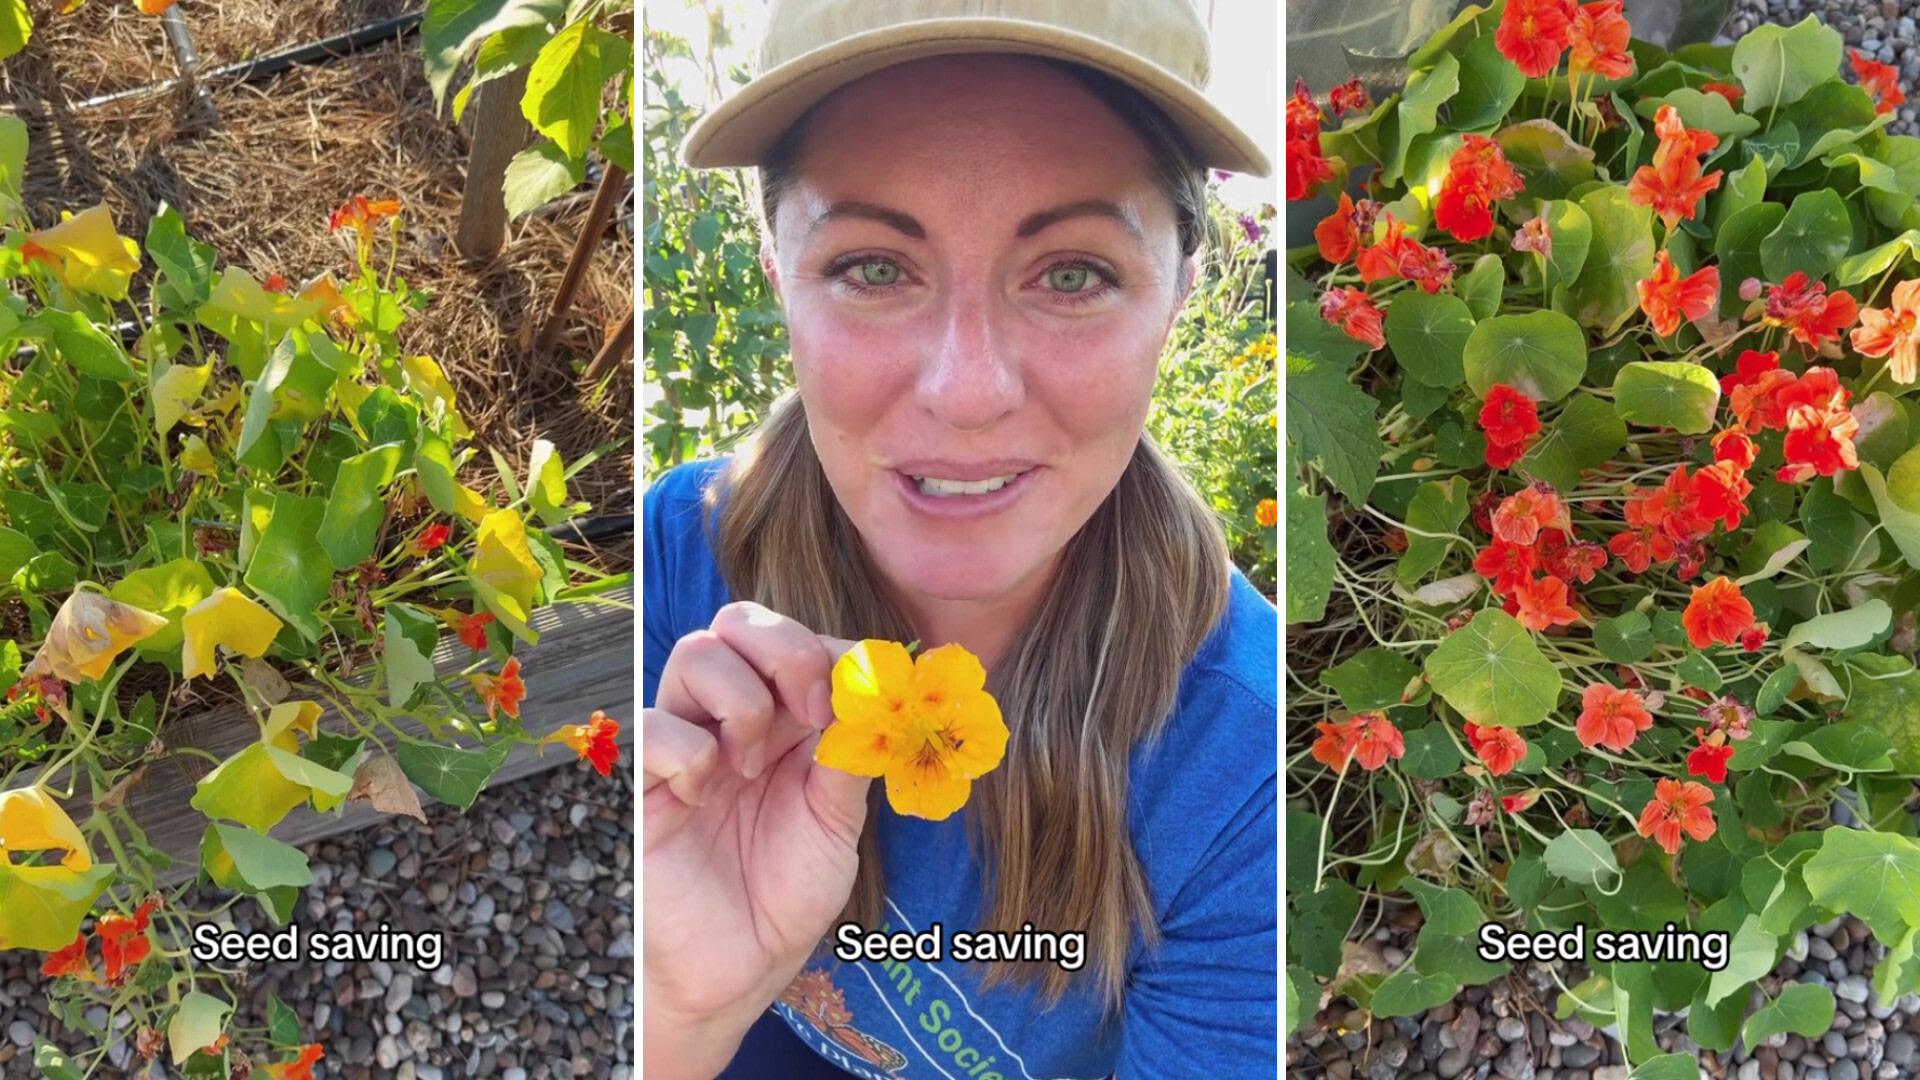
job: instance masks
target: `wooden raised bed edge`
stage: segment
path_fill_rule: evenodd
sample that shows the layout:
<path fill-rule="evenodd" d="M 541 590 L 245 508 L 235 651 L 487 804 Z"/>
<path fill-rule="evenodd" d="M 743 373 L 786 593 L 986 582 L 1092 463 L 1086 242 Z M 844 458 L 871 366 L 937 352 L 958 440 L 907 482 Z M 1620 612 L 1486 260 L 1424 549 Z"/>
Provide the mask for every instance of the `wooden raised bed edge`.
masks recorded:
<path fill-rule="evenodd" d="M 631 769 L 636 713 L 634 709 L 634 609 L 605 603 L 574 602 L 538 609 L 529 622 L 540 635 L 539 644 L 516 649 L 528 695 L 520 708 L 523 730 L 541 737 L 564 725 L 582 723 L 598 708 L 621 722 L 622 757 L 615 769 Z M 198 848 L 209 819 L 189 805 L 198 781 L 216 766 L 195 755 L 170 753 L 150 764 L 144 777 L 129 791 L 124 804 L 151 844 L 174 859 L 172 868 L 156 876 L 159 884 L 170 886 L 192 878 L 199 870 Z M 162 732 L 169 746 L 193 746 L 224 760 L 260 737 L 258 727 L 239 705 L 170 720 Z M 358 829 L 390 816 L 355 800 L 322 814 L 303 803 L 271 830 L 273 837 L 295 846 Z M 557 766 L 587 768 L 568 747 L 554 742 L 539 755 L 533 745 L 518 745 L 489 782 L 490 787 Z M 469 650 L 452 637 L 444 638 L 433 656 L 437 670 L 458 671 L 470 662 Z M 77 821 L 90 815 L 91 793 L 83 790 L 64 806 Z M 344 735 L 351 731 L 329 707 L 318 722 L 321 729 Z M 396 724 L 409 735 L 428 737 L 424 725 L 405 717 Z M 632 605 L 633 589 L 629 587 L 607 593 L 603 599 Z M 301 688 L 296 684 L 287 700 L 300 700 Z M 436 801 L 421 792 L 423 808 Z M 391 746 L 390 733 L 377 732 Z"/>

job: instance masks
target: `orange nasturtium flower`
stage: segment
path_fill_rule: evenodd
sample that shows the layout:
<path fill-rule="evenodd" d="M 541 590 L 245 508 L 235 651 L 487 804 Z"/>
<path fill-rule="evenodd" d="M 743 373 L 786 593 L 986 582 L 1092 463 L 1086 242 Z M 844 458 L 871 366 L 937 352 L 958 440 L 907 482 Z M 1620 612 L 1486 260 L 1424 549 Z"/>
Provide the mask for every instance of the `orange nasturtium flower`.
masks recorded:
<path fill-rule="evenodd" d="M 1602 745 L 1617 752 L 1627 750 L 1639 732 L 1652 727 L 1652 716 L 1638 693 L 1603 683 L 1593 683 L 1583 690 L 1582 710 L 1576 721 L 1576 735 L 1584 747 Z"/>
<path fill-rule="evenodd" d="M 1920 291 L 1920 277 L 1903 282 L 1893 288 L 1890 307 L 1886 309 L 1865 308 L 1859 312 L 1860 325 L 1851 331 L 1851 341 L 1855 349 L 1864 355 L 1874 357 L 1889 356 L 1888 373 L 1895 383 L 1910 384 L 1915 381 L 1917 362 L 1920 358 Z"/>
<path fill-rule="evenodd" d="M 1890 113 L 1907 99 L 1900 88 L 1898 70 L 1891 65 L 1877 62 L 1868 58 L 1856 49 L 1849 49 L 1849 62 L 1860 81 L 1860 86 L 1871 94 L 1874 100 L 1876 114 Z"/>
<path fill-rule="evenodd" d="M 1262 527 L 1273 527 L 1278 521 L 1278 508 L 1276 500 L 1270 498 L 1260 500 L 1256 507 L 1255 514 L 1256 523 Z"/>
<path fill-rule="evenodd" d="M 1693 217 L 1699 199 L 1719 186 L 1723 175 L 1722 169 L 1703 175 L 1698 157 L 1718 144 L 1718 137 L 1707 131 L 1687 129 L 1673 105 L 1662 105 L 1656 115 L 1656 132 L 1660 141 L 1651 164 L 1639 168 L 1628 183 L 1630 201 L 1652 208 L 1671 231 L 1681 219 Z"/>
<path fill-rule="evenodd" d="M 1673 265 L 1667 250 L 1658 252 L 1652 274 L 1638 283 L 1640 305 L 1656 333 L 1665 338 L 1679 330 L 1683 318 L 1693 320 L 1707 313 L 1717 301 L 1719 289 L 1718 266 L 1706 266 L 1683 278 Z"/>
<path fill-rule="evenodd" d="M 95 930 L 101 941 L 108 983 L 118 984 L 128 969 L 137 965 L 151 952 L 151 942 L 147 934 L 149 915 L 157 900 L 151 897 L 139 905 L 134 914 L 130 916 L 115 912 L 104 914 L 97 920 Z"/>
<path fill-rule="evenodd" d="M 497 709 L 513 717 L 519 717 L 519 705 L 526 695 L 526 688 L 519 675 L 519 658 L 513 657 L 508 659 L 498 676 L 481 673 L 467 676 L 475 690 L 487 707 L 489 718 L 494 718 Z"/>
<path fill-rule="evenodd" d="M 822 735 L 813 755 L 818 763 L 861 776 L 886 778 L 888 801 L 897 814 L 943 821 L 967 802 L 973 781 L 1001 764 L 1009 734 L 996 701 L 985 689 L 986 674 L 978 659 L 959 644 L 947 644 L 912 657 L 898 642 L 870 639 L 861 641 L 839 659 L 832 670 L 831 699 L 835 721 Z"/>
<path fill-rule="evenodd" d="M 159 16 L 175 4 L 178 0 L 136 0 L 136 7 L 143 14 L 151 16 Z"/>
<path fill-rule="evenodd" d="M 330 213 L 328 223 L 329 230 L 334 231 L 344 226 L 350 226 L 358 232 L 363 240 L 370 240 L 372 227 L 378 221 L 398 215 L 403 207 L 398 199 L 370 200 L 363 195 L 354 195 L 349 201 Z"/>
<path fill-rule="evenodd" d="M 86 955 L 86 934 L 80 931 L 71 944 L 51 953 L 41 967 L 41 973 L 49 977 L 68 975 L 90 982 L 98 982 Z"/>
<path fill-rule="evenodd" d="M 1740 640 L 1741 636 L 1755 627 L 1755 614 L 1751 604 L 1741 593 L 1739 587 L 1725 576 L 1720 576 L 1705 585 L 1694 587 L 1687 606 L 1682 615 L 1682 624 L 1692 645 L 1697 649 L 1704 649 L 1715 643 L 1730 645 Z"/>
<path fill-rule="evenodd" d="M 1578 7 L 1574 15 L 1570 36 L 1569 73 L 1576 75 L 1592 72 L 1609 79 L 1625 78 L 1634 72 L 1635 62 L 1628 50 L 1632 29 L 1623 14 L 1621 0 L 1593 0 Z"/>
<path fill-rule="evenodd" d="M 1512 728 L 1500 726 L 1478 726 L 1469 721 L 1463 726 L 1471 749 L 1495 776 L 1503 775 L 1511 770 L 1527 753 L 1527 745 L 1523 737 Z"/>
<path fill-rule="evenodd" d="M 1679 852 L 1682 830 L 1696 841 L 1704 841 L 1713 835 L 1716 825 L 1711 812 L 1705 805 L 1713 800 L 1712 790 L 1695 781 L 1680 781 L 1663 777 L 1657 781 L 1655 795 L 1643 809 L 1636 829 L 1640 835 L 1653 838 L 1670 856 Z"/>
<path fill-rule="evenodd" d="M 558 740 L 574 751 L 580 759 L 589 761 L 601 775 L 608 776 L 619 753 L 615 740 L 619 731 L 619 723 L 605 715 L 603 711 L 595 710 L 586 724 L 564 725 L 542 740 L 542 744 Z"/>
<path fill-rule="evenodd" d="M 1561 53 L 1567 46 L 1573 23 L 1574 6 L 1570 0 L 1509 0 L 1494 36 L 1495 47 L 1505 57 L 1515 63 L 1526 78 L 1541 78 L 1557 64 Z"/>
<path fill-rule="evenodd" d="M 305 1044 L 296 1060 L 286 1062 L 265 1064 L 262 1068 L 274 1080 L 312 1080 L 311 1067 L 321 1058 L 323 1051 L 321 1044 Z"/>
<path fill-rule="evenodd" d="M 486 625 L 494 621 L 496 617 L 490 612 L 480 611 L 469 614 L 454 611 L 449 613 L 449 621 L 462 643 L 475 650 L 483 650 L 487 648 Z"/>
<path fill-rule="evenodd" d="M 419 536 L 415 538 L 409 546 L 409 551 L 416 556 L 424 556 L 445 543 L 450 534 L 450 527 L 447 523 L 435 522 L 427 526 Z"/>

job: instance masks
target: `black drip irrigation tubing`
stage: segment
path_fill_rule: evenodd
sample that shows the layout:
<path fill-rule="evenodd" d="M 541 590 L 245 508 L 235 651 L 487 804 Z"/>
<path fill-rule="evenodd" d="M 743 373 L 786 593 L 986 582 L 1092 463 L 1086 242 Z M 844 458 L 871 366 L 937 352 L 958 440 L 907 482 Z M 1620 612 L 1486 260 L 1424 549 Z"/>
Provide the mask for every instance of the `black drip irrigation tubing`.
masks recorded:
<path fill-rule="evenodd" d="M 423 16 L 423 11 L 416 11 L 371 24 L 349 32 L 263 56 L 196 72 L 190 81 L 205 83 L 220 81 L 251 82 L 270 77 L 302 64 L 324 64 L 372 46 L 403 37 L 417 28 Z M 167 92 L 190 80 L 171 78 L 144 86 L 98 96 L 75 103 L 74 108 L 92 108 L 118 101 Z"/>

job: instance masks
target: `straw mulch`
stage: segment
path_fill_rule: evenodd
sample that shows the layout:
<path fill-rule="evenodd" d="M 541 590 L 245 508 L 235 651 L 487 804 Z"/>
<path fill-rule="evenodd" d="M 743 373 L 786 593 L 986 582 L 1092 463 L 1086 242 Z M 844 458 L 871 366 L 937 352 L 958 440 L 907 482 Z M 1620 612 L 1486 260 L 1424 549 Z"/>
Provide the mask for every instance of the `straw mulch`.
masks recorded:
<path fill-rule="evenodd" d="M 219 121 L 211 126 L 182 94 L 157 94 L 85 109 L 75 105 L 90 95 L 150 84 L 176 74 L 160 23 L 123 5 L 94 0 L 72 15 L 45 19 L 29 48 L 0 67 L 0 108 L 27 121 L 31 148 L 23 195 L 37 224 L 54 223 L 60 210 L 107 202 L 122 233 L 138 238 L 163 202 L 180 210 L 192 235 L 213 245 L 224 261 L 296 283 L 330 269 L 341 275 L 351 269 L 351 241 L 326 231 L 327 214 L 354 193 L 403 200 L 406 226 L 397 270 L 414 288 L 431 291 L 433 301 L 400 329 L 405 349 L 434 356 L 449 373 L 480 446 L 493 447 L 522 471 L 534 439 L 549 438 L 569 463 L 593 447 L 624 439 L 624 444 L 572 480 L 573 491 L 599 513 L 632 511 L 633 365 L 624 363 L 597 393 L 576 374 L 634 303 L 634 249 L 626 210 L 599 243 L 554 356 L 534 357 L 527 346 L 543 321 L 585 214 L 590 192 L 583 188 L 560 212 L 514 221 L 500 254 L 478 262 L 461 258 L 450 243 L 461 203 L 468 139 L 446 114 L 436 117 L 415 35 L 324 65 L 299 67 L 256 84 L 215 86 L 211 100 Z M 205 66 L 279 49 L 392 15 L 398 5 L 372 0 L 326 6 L 309 2 L 189 3 L 180 5 Z M 629 538 L 576 556 L 617 571 L 631 565 Z M 494 475 L 488 455 L 480 454 L 475 479 Z"/>

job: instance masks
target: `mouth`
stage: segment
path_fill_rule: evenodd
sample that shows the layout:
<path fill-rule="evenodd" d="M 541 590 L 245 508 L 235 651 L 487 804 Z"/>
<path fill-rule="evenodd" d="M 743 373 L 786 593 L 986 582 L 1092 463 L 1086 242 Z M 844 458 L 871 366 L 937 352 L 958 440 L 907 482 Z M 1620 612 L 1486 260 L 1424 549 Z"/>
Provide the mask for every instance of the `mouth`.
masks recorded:
<path fill-rule="evenodd" d="M 922 513 L 944 518 L 996 513 L 1018 499 L 1043 471 L 1039 465 L 1017 462 L 984 463 L 977 466 L 952 463 L 926 462 L 906 464 L 894 470 L 896 482 L 909 504 Z"/>
<path fill-rule="evenodd" d="M 964 480 L 912 474 L 907 474 L 919 493 L 936 498 L 949 498 L 984 495 L 1001 489 L 1031 470 L 1022 470 L 975 480 Z"/>

